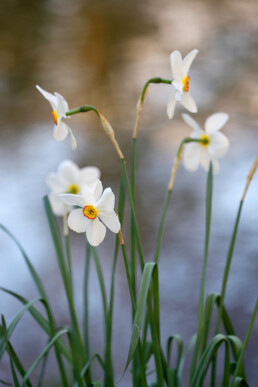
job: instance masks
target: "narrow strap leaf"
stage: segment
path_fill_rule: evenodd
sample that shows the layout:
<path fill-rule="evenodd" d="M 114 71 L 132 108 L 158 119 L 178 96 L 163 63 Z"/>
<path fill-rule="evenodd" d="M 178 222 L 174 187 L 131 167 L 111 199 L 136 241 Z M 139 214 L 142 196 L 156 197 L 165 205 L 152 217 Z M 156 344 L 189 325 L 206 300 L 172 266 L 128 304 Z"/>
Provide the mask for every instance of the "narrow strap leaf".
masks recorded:
<path fill-rule="evenodd" d="M 139 293 L 136 310 L 133 326 L 128 354 L 126 365 L 122 375 L 119 380 L 121 379 L 127 369 L 129 364 L 132 359 L 138 343 L 140 336 L 141 328 L 144 316 L 145 309 L 147 302 L 147 298 L 151 283 L 153 272 L 156 267 L 156 264 L 152 262 L 146 264 L 143 271 L 141 283 Z"/>
<path fill-rule="evenodd" d="M 70 332 L 70 330 L 69 328 L 65 328 L 61 330 L 60 330 L 45 347 L 43 350 L 34 362 L 25 375 L 23 379 L 22 386 L 23 387 L 26 385 L 26 382 L 28 378 L 33 371 L 44 356 L 54 344 L 58 339 L 61 336 L 66 333 Z"/>
<path fill-rule="evenodd" d="M 10 338 L 14 330 L 18 323 L 21 319 L 27 310 L 31 308 L 32 305 L 39 301 L 44 301 L 40 298 L 36 298 L 29 302 L 18 312 L 9 325 L 6 332 L 6 337 L 3 337 L 0 342 L 0 358 L 2 357 L 8 341 Z"/>

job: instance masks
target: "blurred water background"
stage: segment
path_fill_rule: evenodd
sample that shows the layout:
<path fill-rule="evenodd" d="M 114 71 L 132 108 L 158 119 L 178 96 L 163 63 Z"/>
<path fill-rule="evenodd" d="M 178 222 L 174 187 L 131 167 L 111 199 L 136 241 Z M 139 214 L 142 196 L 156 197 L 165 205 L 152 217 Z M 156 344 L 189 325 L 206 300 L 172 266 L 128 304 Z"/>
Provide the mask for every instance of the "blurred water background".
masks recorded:
<path fill-rule="evenodd" d="M 52 135 L 52 119 L 49 105 L 35 88 L 36 84 L 51 92 L 57 91 L 66 97 L 71 108 L 84 104 L 90 104 L 99 108 L 112 123 L 129 165 L 130 155 L 130 139 L 134 125 L 136 101 L 146 80 L 154 76 L 171 78 L 169 54 L 177 48 L 185 55 L 195 47 L 200 51 L 191 69 L 191 93 L 197 102 L 200 111 L 195 117 L 201 125 L 207 116 L 218 111 L 229 112 L 230 119 L 224 130 L 231 144 L 228 154 L 222 159 L 220 173 L 214 179 L 213 215 L 206 291 L 220 291 L 222 274 L 232 229 L 248 171 L 257 154 L 258 132 L 258 79 L 257 74 L 258 52 L 258 1 L 143 0 L 123 0 L 84 1 L 80 0 L 10 0 L 1 2 L 0 17 L 0 136 L 0 168 L 1 178 L 0 201 L 0 222 L 7 226 L 20 240 L 44 282 L 60 325 L 69 323 L 67 307 L 41 198 L 48 193 L 44 178 L 64 159 L 71 159 L 81 166 L 96 165 L 101 169 L 104 186 L 110 186 L 117 194 L 120 175 L 120 164 L 94 113 L 75 116 L 70 122 L 78 142 L 78 150 L 73 153 L 68 139 L 61 143 L 55 142 Z M 180 333 L 187 343 L 196 329 L 199 291 L 204 242 L 206 173 L 200 170 L 195 173 L 186 172 L 181 165 L 178 173 L 167 220 L 160 262 L 160 284 L 162 341 L 164 345 L 169 334 Z M 172 164 L 179 141 L 191 131 L 182 121 L 180 107 L 172 121 L 167 120 L 166 105 L 171 88 L 167 85 L 151 85 L 143 112 L 138 143 L 137 174 L 137 208 L 146 260 L 152 259 L 161 211 Z M 256 175 L 245 201 L 226 297 L 226 305 L 234 323 L 236 332 L 243 340 L 258 292 L 258 205 L 257 201 L 258 179 Z M 121 258 L 117 269 L 113 352 L 115 360 L 115 375 L 120 376 L 126 360 L 130 336 L 130 303 L 123 264 Z M 22 258 L 13 243 L 1 231 L 0 236 L 0 285 L 18 292 L 31 300 L 37 293 Z M 19 324 L 11 339 L 27 370 L 47 341 L 28 313 Z M 103 351 L 103 320 L 100 295 L 94 265 L 91 266 L 90 323 L 92 353 Z M 73 261 L 77 308 L 80 316 L 82 309 L 82 286 L 85 257 L 84 235 L 72 235 Z M 256 322 L 246 354 L 246 367 L 251 387 L 258 384 L 258 327 Z M 114 235 L 110 232 L 99 250 L 107 287 L 109 286 Z M 0 300 L 0 311 L 9 321 L 22 305 L 1 291 Z M 59 386 L 59 380 L 55 372 L 55 361 L 52 355 L 47 366 L 44 386 Z M 9 360 L 5 356 L 0 365 L 0 379 L 10 380 Z M 121 386 L 131 386 L 131 378 L 129 370 L 120 383 Z M 40 370 L 36 369 L 33 380 L 37 380 Z M 95 375 L 101 375 L 100 369 L 95 368 Z M 128 226 L 124 232 L 128 242 Z"/>

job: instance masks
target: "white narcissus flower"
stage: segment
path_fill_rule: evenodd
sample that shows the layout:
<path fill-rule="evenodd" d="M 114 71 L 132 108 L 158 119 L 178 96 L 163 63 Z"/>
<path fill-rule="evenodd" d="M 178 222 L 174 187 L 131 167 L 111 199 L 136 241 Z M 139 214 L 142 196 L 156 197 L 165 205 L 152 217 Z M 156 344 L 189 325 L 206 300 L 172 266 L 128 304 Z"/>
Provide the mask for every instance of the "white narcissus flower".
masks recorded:
<path fill-rule="evenodd" d="M 197 169 L 200 163 L 207 172 L 211 160 L 212 161 L 214 173 L 217 173 L 219 169 L 219 163 L 218 158 L 224 156 L 228 150 L 229 146 L 229 141 L 224 134 L 220 133 L 219 130 L 224 126 L 228 119 L 228 114 L 224 113 L 215 113 L 207 118 L 204 126 L 204 130 L 200 128 L 197 122 L 187 114 L 183 114 L 182 117 L 187 124 L 193 128 L 193 131 L 190 136 L 192 138 L 201 139 L 205 141 L 204 143 L 198 142 L 186 143 L 183 155 L 183 160 L 185 168 L 193 171 Z"/>
<path fill-rule="evenodd" d="M 64 203 L 60 200 L 59 195 L 65 193 L 80 194 L 83 185 L 92 186 L 100 176 L 100 171 L 98 168 L 89 166 L 81 169 L 73 162 L 69 160 L 64 160 L 66 161 L 62 161 L 58 167 L 57 172 L 49 174 L 46 180 L 47 184 L 51 191 L 49 195 L 50 204 L 55 215 L 60 216 L 64 215 L 66 210 Z"/>
<path fill-rule="evenodd" d="M 78 233 L 86 232 L 86 236 L 89 243 L 93 246 L 98 246 L 103 240 L 105 236 L 107 226 L 113 233 L 118 233 L 121 227 L 118 217 L 115 212 L 114 208 L 115 202 L 115 198 L 114 194 L 110 188 L 106 188 L 103 193 L 102 183 L 98 179 L 92 188 L 93 189 L 89 189 L 85 186 L 82 187 L 82 195 L 63 194 L 59 196 L 66 205 L 73 206 L 80 206 L 71 212 L 68 218 L 68 226 L 74 231 Z"/>
<path fill-rule="evenodd" d="M 173 80 L 172 84 L 175 88 L 170 95 L 167 107 L 167 112 L 169 119 L 173 118 L 176 102 L 178 101 L 188 110 L 193 113 L 197 113 L 197 107 L 195 102 L 189 92 L 189 84 L 190 78 L 188 75 L 192 63 L 198 53 L 198 49 L 194 49 L 182 60 L 181 52 L 177 51 L 173 51 L 170 56 L 170 61 L 172 70 Z"/>
<path fill-rule="evenodd" d="M 66 138 L 69 132 L 71 140 L 72 145 L 72 149 L 75 150 L 77 146 L 77 143 L 71 129 L 67 124 L 63 122 L 62 118 L 71 118 L 66 116 L 66 112 L 70 110 L 67 102 L 62 95 L 56 92 L 53 94 L 49 93 L 41 88 L 40 86 L 36 85 L 36 87 L 40 92 L 48 101 L 52 107 L 53 110 L 52 113 L 55 125 L 54 128 L 54 138 L 58 141 L 62 141 Z"/>

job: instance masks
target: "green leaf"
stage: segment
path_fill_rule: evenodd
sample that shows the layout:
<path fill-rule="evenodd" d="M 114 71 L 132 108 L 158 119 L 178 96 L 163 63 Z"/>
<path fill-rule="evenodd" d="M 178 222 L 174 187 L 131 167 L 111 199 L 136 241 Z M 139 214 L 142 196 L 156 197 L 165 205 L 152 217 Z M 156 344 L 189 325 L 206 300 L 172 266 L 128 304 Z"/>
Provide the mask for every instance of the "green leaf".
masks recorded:
<path fill-rule="evenodd" d="M 178 350 L 178 354 L 177 358 L 176 369 L 178 369 L 181 359 L 183 351 L 183 341 L 181 336 L 179 335 L 173 335 L 169 337 L 167 341 L 167 363 L 169 367 L 170 361 L 172 348 L 173 340 L 175 340 L 177 344 Z"/>
<path fill-rule="evenodd" d="M 20 387 L 16 373 L 13 363 L 12 359 L 10 357 L 10 363 L 12 375 L 13 376 L 13 380 L 15 387 Z"/>
<path fill-rule="evenodd" d="M 208 369 L 209 365 L 220 346 L 225 342 L 225 346 L 228 346 L 227 337 L 223 335 L 219 334 L 213 338 L 201 357 L 199 365 L 191 378 L 191 387 L 194 387 L 199 386 L 200 381 L 204 379 Z M 226 351 L 226 355 L 227 357 L 227 353 Z M 226 365 L 228 362 L 227 360 Z M 226 372 L 228 371 L 227 369 Z"/>
<path fill-rule="evenodd" d="M 177 387 L 177 371 L 176 369 L 168 368 L 167 371 L 167 378 L 168 382 L 167 383 L 168 387 Z"/>
<path fill-rule="evenodd" d="M 140 336 L 141 328 L 144 316 L 148 293 L 149 292 L 154 269 L 157 270 L 157 264 L 150 262 L 145 265 L 142 276 L 137 304 L 136 310 L 131 337 L 128 355 L 126 365 L 120 380 L 124 374 L 128 366 L 132 359 L 136 349 Z"/>
<path fill-rule="evenodd" d="M 7 343 L 7 342 L 10 338 L 16 326 L 23 316 L 27 310 L 31 308 L 32 305 L 39 301 L 43 302 L 44 301 L 40 298 L 36 298 L 29 302 L 18 312 L 9 325 L 6 332 L 6 337 L 2 338 L 0 342 L 0 359 L 1 359 L 5 350 Z"/>
<path fill-rule="evenodd" d="M 50 335 L 50 327 L 48 321 L 44 318 L 40 312 L 39 312 L 33 306 L 28 310 L 41 327 L 46 333 L 49 337 Z M 59 349 L 70 363 L 71 363 L 71 355 L 69 350 L 64 342 L 60 339 L 57 343 Z M 21 303 L 26 304 L 29 302 L 28 300 L 16 293 L 2 287 L 0 287 L 1 290 L 11 295 L 20 301 Z"/>
<path fill-rule="evenodd" d="M 232 387 L 249 387 L 249 384 L 241 377 L 236 377 L 233 381 Z"/>
<path fill-rule="evenodd" d="M 45 347 L 43 350 L 34 362 L 25 375 L 23 379 L 22 386 L 23 387 L 26 385 L 26 382 L 28 378 L 38 364 L 45 355 L 54 344 L 59 338 L 61 336 L 66 333 L 70 332 L 70 330 L 69 328 L 65 328 L 61 330 L 60 330 L 51 340 Z"/>
<path fill-rule="evenodd" d="M 0 384 L 7 385 L 7 386 L 11 386 L 11 383 L 5 382 L 4 380 L 0 379 Z"/>
<path fill-rule="evenodd" d="M 46 293 L 42 283 L 35 269 L 29 259 L 25 251 L 19 241 L 15 237 L 7 228 L 0 224 L 0 227 L 12 240 L 16 245 L 20 251 L 23 257 L 32 277 L 40 295 L 45 301 L 45 305 L 49 321 L 50 326 L 51 336 L 53 336 L 55 331 L 55 326 L 54 317 L 52 313 L 49 301 Z M 64 387 L 68 384 L 65 382 L 66 378 L 65 372 L 62 360 L 60 355 L 58 346 L 55 348 L 56 356 Z"/>
<path fill-rule="evenodd" d="M 32 277 L 41 297 L 47 300 L 47 296 L 45 290 L 41 281 L 34 267 L 30 261 L 25 251 L 20 243 L 15 237 L 6 227 L 1 224 L 0 225 L 0 229 L 2 229 L 11 239 L 16 245 L 20 251 L 24 259 Z"/>
<path fill-rule="evenodd" d="M 186 359 L 191 350 L 194 348 L 196 342 L 196 338 L 197 336 L 195 333 L 191 338 L 189 343 L 187 347 L 185 352 L 183 354 L 179 363 L 178 368 L 178 380 L 181 380 L 182 378 L 183 370 L 185 362 Z"/>

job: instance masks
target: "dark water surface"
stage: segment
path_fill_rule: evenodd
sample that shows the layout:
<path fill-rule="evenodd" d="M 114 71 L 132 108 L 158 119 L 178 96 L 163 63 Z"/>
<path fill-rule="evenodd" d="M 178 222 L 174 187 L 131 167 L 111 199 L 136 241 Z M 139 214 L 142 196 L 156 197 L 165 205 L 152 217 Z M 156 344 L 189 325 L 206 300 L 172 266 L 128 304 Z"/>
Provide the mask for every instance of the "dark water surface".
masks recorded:
<path fill-rule="evenodd" d="M 72 159 L 81 166 L 96 165 L 101 169 L 104 186 L 110 186 L 117 194 L 120 175 L 119 161 L 93 113 L 77 116 L 69 120 L 78 141 L 78 151 L 72 152 L 69 140 L 57 144 L 52 137 L 52 124 L 49 105 L 35 89 L 37 83 L 50 92 L 57 91 L 66 97 L 71 108 L 84 104 L 96 105 L 112 122 L 129 165 L 130 155 L 130 139 L 134 123 L 136 102 L 145 81 L 153 76 L 171 77 L 168 54 L 176 48 L 184 54 L 197 47 L 200 52 L 191 69 L 191 92 L 198 104 L 199 112 L 196 118 L 202 124 L 208 115 L 220 111 L 229 112 L 230 119 L 224 130 L 231 143 L 228 154 L 222 159 L 220 173 L 214 178 L 214 193 L 210 251 L 207 278 L 207 291 L 219 292 L 225 260 L 239 202 L 249 169 L 257 154 L 258 132 L 258 91 L 257 74 L 258 52 L 258 6 L 256 1 L 142 1 L 130 0 L 122 1 L 28 1 L 9 0 L 1 3 L 0 16 L 0 136 L 0 168 L 2 187 L 0 191 L 0 222 L 6 225 L 22 243 L 44 282 L 60 325 L 69 324 L 66 302 L 43 209 L 42 198 L 48 191 L 44 179 L 64 159 Z M 181 334 L 187 343 L 196 329 L 199 291 L 205 230 L 205 197 L 206 175 L 202 170 L 191 174 L 180 167 L 170 205 L 160 260 L 160 285 L 162 341 L 164 345 L 168 336 L 175 333 Z M 191 132 L 182 121 L 179 108 L 172 122 L 166 118 L 166 104 L 171 88 L 166 85 L 151 85 L 143 112 L 138 143 L 137 172 L 137 208 L 146 261 L 152 259 L 160 217 L 171 167 L 179 142 Z M 253 180 L 244 205 L 227 291 L 226 304 L 233 321 L 237 335 L 243 340 L 258 293 L 258 207 L 257 200 L 258 176 Z M 113 351 L 115 360 L 115 374 L 119 377 L 125 364 L 130 336 L 130 304 L 124 269 L 121 256 L 117 269 Z M 0 285 L 13 290 L 32 300 L 37 294 L 25 265 L 17 249 L 4 234 L 0 232 Z M 47 341 L 29 315 L 25 315 L 13 335 L 12 342 L 27 370 Z M 93 264 L 90 279 L 90 321 L 92 353 L 102 351 L 103 331 L 100 293 Z M 73 262 L 76 300 L 79 316 L 82 309 L 82 291 L 85 249 L 83 235 L 72 234 Z M 251 386 L 256 386 L 258 378 L 258 330 L 256 322 L 246 353 L 246 368 Z M 109 287 L 114 236 L 110 232 L 99 250 L 107 287 Z M 0 311 L 9 322 L 21 305 L 1 292 Z M 55 359 L 50 356 L 45 382 L 46 386 L 55 385 Z M 0 379 L 10 380 L 9 360 L 5 356 L 0 366 Z M 119 385 L 130 386 L 130 372 L 126 373 Z M 124 227 L 125 239 L 128 243 L 128 227 Z M 34 376 L 36 381 L 40 371 L 36 369 Z M 101 371 L 96 367 L 96 375 Z"/>

